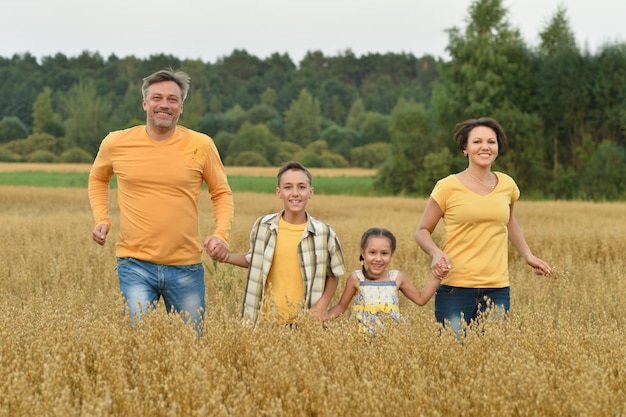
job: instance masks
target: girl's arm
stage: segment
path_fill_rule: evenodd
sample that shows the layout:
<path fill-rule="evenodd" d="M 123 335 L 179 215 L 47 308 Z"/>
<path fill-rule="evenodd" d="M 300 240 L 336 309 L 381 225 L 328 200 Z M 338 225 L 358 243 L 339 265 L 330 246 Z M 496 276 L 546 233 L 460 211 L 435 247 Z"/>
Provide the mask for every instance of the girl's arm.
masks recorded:
<path fill-rule="evenodd" d="M 546 275 L 550 273 L 551 267 L 543 260 L 533 255 L 524 237 L 520 226 L 513 214 L 514 203 L 511 203 L 510 208 L 510 218 L 507 226 L 509 239 L 521 255 L 530 266 L 534 268 L 535 273 L 538 275 Z"/>
<path fill-rule="evenodd" d="M 406 277 L 400 270 L 396 279 L 396 284 L 398 288 L 403 294 L 417 305 L 422 306 L 426 304 L 432 297 L 436 291 L 441 281 L 440 279 L 433 277 L 422 290 L 417 289 Z"/>
<path fill-rule="evenodd" d="M 354 296 L 358 290 L 359 284 L 359 279 L 353 271 L 347 278 L 344 290 L 340 298 L 339 302 L 328 311 L 331 320 L 338 317 L 345 311 L 352 300 Z"/>
<path fill-rule="evenodd" d="M 432 257 L 431 268 L 433 275 L 442 280 L 449 272 L 451 267 L 448 255 L 439 248 L 432 239 L 432 234 L 438 222 L 443 216 L 443 212 L 435 200 L 431 197 L 428 201 L 417 230 L 415 233 L 415 239 L 422 250 Z"/>

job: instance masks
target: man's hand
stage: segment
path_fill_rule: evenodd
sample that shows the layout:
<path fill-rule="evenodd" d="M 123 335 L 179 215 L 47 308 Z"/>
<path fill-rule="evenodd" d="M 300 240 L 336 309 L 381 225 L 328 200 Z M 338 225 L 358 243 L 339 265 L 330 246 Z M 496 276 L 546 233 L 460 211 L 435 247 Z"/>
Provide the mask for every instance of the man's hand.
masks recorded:
<path fill-rule="evenodd" d="M 204 242 L 204 248 L 208 255 L 214 260 L 220 262 L 225 262 L 228 258 L 230 251 L 228 246 L 225 242 L 218 238 L 214 236 L 208 236 Z"/>
<path fill-rule="evenodd" d="M 110 228 L 109 225 L 105 224 L 100 224 L 96 225 L 92 232 L 92 239 L 97 243 L 100 245 L 104 245 L 106 241 L 106 238 Z"/>

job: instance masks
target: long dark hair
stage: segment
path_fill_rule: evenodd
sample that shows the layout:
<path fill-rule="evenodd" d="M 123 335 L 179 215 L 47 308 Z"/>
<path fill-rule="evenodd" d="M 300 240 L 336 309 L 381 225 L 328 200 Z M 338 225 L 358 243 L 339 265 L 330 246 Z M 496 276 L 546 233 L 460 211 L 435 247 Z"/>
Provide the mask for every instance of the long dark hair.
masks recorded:
<path fill-rule="evenodd" d="M 382 228 L 370 228 L 364 232 L 361 238 L 361 245 L 360 245 L 362 252 L 366 248 L 369 238 L 373 236 L 378 237 L 384 237 L 389 239 L 391 248 L 392 254 L 396 251 L 396 239 L 394 235 L 388 229 Z M 360 255 L 360 260 L 362 263 L 362 270 L 363 274 L 366 278 L 368 277 L 366 267 L 365 269 L 364 259 L 362 255 Z"/>

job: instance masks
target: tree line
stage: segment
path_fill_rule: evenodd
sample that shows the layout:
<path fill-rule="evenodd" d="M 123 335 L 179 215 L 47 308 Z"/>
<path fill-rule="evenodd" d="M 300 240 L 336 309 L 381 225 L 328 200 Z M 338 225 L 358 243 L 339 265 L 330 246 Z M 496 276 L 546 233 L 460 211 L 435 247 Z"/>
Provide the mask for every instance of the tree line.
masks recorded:
<path fill-rule="evenodd" d="M 554 199 L 624 200 L 626 191 L 626 43 L 608 43 L 593 52 L 579 46 L 568 21 L 566 7 L 560 6 L 539 33 L 540 45 L 529 46 L 508 20 L 508 11 L 499 0 L 476 0 L 469 6 L 466 26 L 448 29 L 447 59 L 401 53 L 355 55 L 350 49 L 331 57 L 312 50 L 296 65 L 288 55 L 275 53 L 264 60 L 238 49 L 212 63 L 199 60 L 182 60 L 170 55 L 153 55 L 145 59 L 112 55 L 105 59 L 97 52 L 86 51 L 73 58 L 59 53 L 38 60 L 27 52 L 0 60 L 0 162 L 91 162 L 103 137 L 110 131 L 146 123 L 141 104 L 141 78 L 167 66 L 187 72 L 193 80 L 180 123 L 213 137 L 226 165 L 277 165 L 294 157 L 310 167 L 376 167 L 375 187 L 390 194 L 427 196 L 437 179 L 464 168 L 467 163 L 451 138 L 456 123 L 468 118 L 488 116 L 499 120 L 509 136 L 509 148 L 497 159 L 496 168 L 512 175 L 529 198 Z"/>

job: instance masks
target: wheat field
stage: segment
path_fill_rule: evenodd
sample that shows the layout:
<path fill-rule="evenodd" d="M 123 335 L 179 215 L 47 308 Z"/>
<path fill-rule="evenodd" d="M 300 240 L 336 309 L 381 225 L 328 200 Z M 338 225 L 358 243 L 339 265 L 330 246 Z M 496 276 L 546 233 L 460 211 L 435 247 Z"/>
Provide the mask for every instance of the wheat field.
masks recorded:
<path fill-rule="evenodd" d="M 0 187 L 0 242 L 2 257 L 0 280 L 0 416 L 497 416 L 626 416 L 626 310 L 622 301 L 626 293 L 626 203 L 518 202 L 515 212 L 533 252 L 548 261 L 555 270 L 550 278 L 535 276 L 513 249 L 510 254 L 511 314 L 506 321 L 486 320 L 459 338 L 435 324 L 432 300 L 421 308 L 401 298 L 401 311 L 405 321 L 397 325 L 388 325 L 374 338 L 360 332 L 348 312 L 325 328 L 305 318 L 296 332 L 267 328 L 252 330 L 241 325 L 239 314 L 246 270 L 206 261 L 207 307 L 204 337 L 198 339 L 192 327 L 159 306 L 132 329 L 124 314 L 115 270 L 114 245 L 118 213 L 112 197 L 114 227 L 105 248 L 90 241 L 92 222 L 86 190 L 15 187 Z M 404 271 L 419 288 L 429 280 L 429 260 L 412 239 L 426 200 L 314 196 L 308 208 L 312 215 L 331 224 L 339 235 L 349 269 L 358 269 L 359 239 L 364 230 L 373 226 L 387 227 L 396 234 L 399 244 L 391 266 Z M 281 202 L 273 195 L 241 194 L 235 195 L 235 217 L 231 240 L 232 252 L 246 252 L 249 229 L 257 216 L 281 209 Z M 208 195 L 202 202 L 202 229 L 207 235 L 212 229 L 212 215 Z M 335 300 L 340 296 L 346 278 L 342 276 Z"/>

